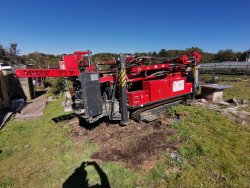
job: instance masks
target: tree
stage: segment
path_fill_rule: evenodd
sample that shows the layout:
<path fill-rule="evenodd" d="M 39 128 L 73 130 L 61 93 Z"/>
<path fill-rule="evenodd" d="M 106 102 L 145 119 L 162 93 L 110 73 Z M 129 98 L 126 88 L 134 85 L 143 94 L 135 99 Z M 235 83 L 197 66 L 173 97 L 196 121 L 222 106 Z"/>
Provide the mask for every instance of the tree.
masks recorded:
<path fill-rule="evenodd" d="M 17 54 L 17 43 L 11 43 L 9 49 L 9 53 L 14 56 L 18 55 Z"/>
<path fill-rule="evenodd" d="M 232 49 L 229 49 L 225 50 L 218 50 L 220 51 L 216 54 L 215 55 L 214 60 L 221 62 L 226 61 L 234 61 L 238 59 L 236 54 Z"/>
<path fill-rule="evenodd" d="M 167 55 L 168 55 L 166 50 L 164 49 L 160 50 L 160 52 L 158 54 L 159 57 L 167 57 Z"/>
<path fill-rule="evenodd" d="M 215 54 L 211 53 L 204 52 L 200 55 L 202 55 L 201 59 L 201 63 L 209 63 L 213 61 L 214 59 Z"/>
<path fill-rule="evenodd" d="M 187 48 L 186 51 L 186 53 L 191 55 L 194 53 L 192 52 L 197 52 L 201 54 L 203 53 L 203 50 L 201 48 L 197 47 L 190 47 L 192 48 Z"/>
<path fill-rule="evenodd" d="M 61 56 L 59 55 L 46 54 L 37 52 L 33 52 L 26 55 L 23 55 L 20 57 L 28 63 L 34 64 L 35 67 L 46 68 L 48 68 L 48 65 L 58 65 L 59 61 L 60 58 L 61 60 Z"/>
<path fill-rule="evenodd" d="M 157 55 L 158 54 L 154 51 L 152 54 L 153 57 L 156 57 Z"/>
<path fill-rule="evenodd" d="M 5 60 L 6 56 L 6 52 L 2 45 L 0 43 L 0 58 L 1 60 Z"/>
<path fill-rule="evenodd" d="M 8 49 L 7 47 L 6 53 L 8 60 L 9 60 L 14 63 L 18 63 L 19 57 L 18 59 L 18 55 L 20 51 L 21 50 L 17 49 L 17 43 L 11 43 L 9 47 Z"/>
<path fill-rule="evenodd" d="M 166 57 L 170 58 L 174 58 L 184 54 L 187 53 L 183 50 L 178 50 L 170 49 L 172 50 L 167 50 L 167 52 L 165 53 L 167 53 Z"/>
<path fill-rule="evenodd" d="M 99 53 L 94 55 L 93 54 L 92 58 L 94 62 L 109 61 L 110 61 L 118 57 L 118 54 L 110 53 Z"/>
<path fill-rule="evenodd" d="M 208 63 L 212 61 L 213 61 L 214 57 L 214 54 L 213 53 L 209 53 L 202 51 L 204 50 L 198 47 L 190 47 L 192 48 L 188 48 L 187 47 L 186 52 L 188 55 L 192 55 L 194 53 L 192 52 L 197 52 L 201 54 L 201 63 Z"/>

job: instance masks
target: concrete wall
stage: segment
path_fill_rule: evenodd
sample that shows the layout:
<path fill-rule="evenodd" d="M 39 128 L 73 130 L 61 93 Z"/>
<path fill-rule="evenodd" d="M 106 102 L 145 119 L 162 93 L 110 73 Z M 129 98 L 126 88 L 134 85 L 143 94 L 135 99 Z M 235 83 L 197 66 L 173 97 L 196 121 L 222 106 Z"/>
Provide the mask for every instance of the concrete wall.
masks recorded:
<path fill-rule="evenodd" d="M 33 83 L 33 79 L 31 78 L 20 78 L 18 79 L 17 79 L 19 83 L 19 89 L 21 86 L 21 90 L 23 91 L 25 98 L 23 99 L 27 99 L 30 100 L 34 98 L 35 97 L 35 93 Z M 13 71 L 14 71 L 18 69 L 23 69 L 30 68 L 25 65 L 20 65 L 22 66 L 14 66 Z"/>

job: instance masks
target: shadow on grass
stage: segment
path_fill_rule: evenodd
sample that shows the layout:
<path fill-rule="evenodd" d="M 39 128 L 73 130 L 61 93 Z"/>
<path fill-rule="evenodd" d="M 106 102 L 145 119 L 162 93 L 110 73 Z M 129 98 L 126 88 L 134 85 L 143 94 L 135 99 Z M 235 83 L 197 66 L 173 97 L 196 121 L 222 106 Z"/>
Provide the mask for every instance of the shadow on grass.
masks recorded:
<path fill-rule="evenodd" d="M 35 91 L 35 97 L 36 95 L 35 99 L 36 98 L 42 95 L 46 94 L 47 90 L 38 90 L 40 91 Z"/>
<path fill-rule="evenodd" d="M 104 171 L 103 171 L 97 163 L 93 161 L 94 162 L 83 162 L 67 180 L 63 183 L 62 188 L 101 188 L 110 188 L 110 186 L 108 178 Z M 88 166 L 93 166 L 98 174 L 100 178 L 101 184 L 92 185 L 90 186 L 88 182 L 87 175 L 88 175 L 86 170 L 84 169 Z"/>
<path fill-rule="evenodd" d="M 110 118 L 106 117 L 103 117 L 95 122 L 91 123 L 87 122 L 85 119 L 80 116 L 78 117 L 79 119 L 79 124 L 82 128 L 83 127 L 88 130 L 92 130 L 99 126 L 99 125 L 104 123 L 105 124 L 108 126 L 108 125 L 117 124 L 120 122 L 118 121 L 112 121 L 108 119 Z"/>
<path fill-rule="evenodd" d="M 70 120 L 76 117 L 78 117 L 78 115 L 74 113 L 71 113 L 71 114 L 59 116 L 59 117 L 52 118 L 52 122 L 53 120 L 56 124 L 57 123 L 64 121 Z"/>
<path fill-rule="evenodd" d="M 87 122 L 84 118 L 79 115 L 75 113 L 71 113 L 71 114 L 59 116 L 59 117 L 52 118 L 52 120 L 56 123 L 62 122 L 65 121 L 72 120 L 72 119 L 77 117 L 79 121 L 79 126 L 80 126 L 86 129 L 87 130 L 92 130 L 99 126 L 100 124 L 105 123 L 107 125 L 113 124 L 117 124 L 120 122 L 118 121 L 110 121 L 108 117 L 104 117 L 100 119 L 95 122 L 91 123 Z"/>

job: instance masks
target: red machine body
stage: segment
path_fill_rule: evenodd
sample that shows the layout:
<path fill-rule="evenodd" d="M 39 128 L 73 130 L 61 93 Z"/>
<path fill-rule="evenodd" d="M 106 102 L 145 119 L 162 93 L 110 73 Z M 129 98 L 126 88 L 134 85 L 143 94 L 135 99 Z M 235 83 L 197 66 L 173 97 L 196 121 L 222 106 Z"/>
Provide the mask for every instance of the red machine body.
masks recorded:
<path fill-rule="evenodd" d="M 169 98 L 175 97 L 187 94 L 192 93 L 192 89 L 193 85 L 192 83 L 187 83 L 186 81 L 186 77 L 182 77 L 180 73 L 175 73 L 173 74 L 169 74 L 166 78 L 162 79 L 154 80 L 143 81 L 143 90 L 129 92 L 127 93 L 128 97 L 128 105 L 132 107 L 138 107 L 145 104 L 162 100 Z"/>
<path fill-rule="evenodd" d="M 87 60 L 83 58 L 87 55 L 91 56 L 92 52 L 89 50 L 86 51 L 75 51 L 73 54 L 63 55 L 63 60 L 60 60 L 59 63 L 60 69 L 22 69 L 16 70 L 15 74 L 16 74 L 17 77 L 27 78 L 46 77 L 75 77 L 79 76 L 80 72 L 80 68 L 84 68 L 85 70 L 89 72 L 93 72 L 94 70 L 94 65 L 89 64 Z"/>
<path fill-rule="evenodd" d="M 63 60 L 59 62 L 60 64 L 60 69 L 78 69 L 78 60 L 76 55 L 72 54 L 73 55 L 65 55 L 63 56 Z"/>
<path fill-rule="evenodd" d="M 30 78 L 35 77 L 68 77 L 73 80 L 75 98 L 75 107 L 81 110 L 85 107 L 86 118 L 88 118 L 89 122 L 93 122 L 104 116 L 108 116 L 113 120 L 115 112 L 119 114 L 121 110 L 114 112 L 115 108 L 114 106 L 119 100 L 120 93 L 119 88 L 126 88 L 125 106 L 133 113 L 135 109 L 157 104 L 157 103 L 162 104 L 162 102 L 181 97 L 187 97 L 193 94 L 195 89 L 194 72 L 196 70 L 195 66 L 200 62 L 201 55 L 195 51 L 191 57 L 185 55 L 171 59 L 165 59 L 146 57 L 137 58 L 133 56 L 127 56 L 124 62 L 125 64 L 123 71 L 119 66 L 119 61 L 110 61 L 110 65 L 114 67 L 107 72 L 95 71 L 95 67 L 90 61 L 91 51 L 76 51 L 72 54 L 66 55 L 63 56 L 63 60 L 59 62 L 60 66 L 60 69 L 20 69 L 15 71 L 16 77 L 26 77 Z M 93 100 L 95 99 L 99 99 L 94 102 L 99 103 L 94 106 L 93 102 L 86 103 L 87 100 Z M 149 60 L 154 63 L 146 64 Z M 88 54 L 88 58 L 84 57 Z M 86 113 L 86 109 L 90 111 Z M 96 97 L 92 98 L 94 94 Z"/>
<path fill-rule="evenodd" d="M 32 78 L 49 77 L 76 77 L 80 74 L 80 70 L 76 69 L 19 69 L 15 71 L 16 76 L 22 78 Z"/>
<path fill-rule="evenodd" d="M 85 51 L 76 51 L 72 54 L 65 55 L 63 56 L 63 60 L 61 61 L 59 61 L 60 67 L 60 69 L 78 69 L 79 67 L 80 62 L 82 66 L 89 67 L 87 62 L 84 58 L 85 55 L 90 55 L 93 53 L 89 50 Z"/>
<path fill-rule="evenodd" d="M 150 102 L 149 97 L 149 92 L 146 90 L 137 90 L 139 91 L 135 91 L 129 92 L 127 93 L 128 99 L 128 104 L 132 107 L 140 106 L 146 104 Z"/>

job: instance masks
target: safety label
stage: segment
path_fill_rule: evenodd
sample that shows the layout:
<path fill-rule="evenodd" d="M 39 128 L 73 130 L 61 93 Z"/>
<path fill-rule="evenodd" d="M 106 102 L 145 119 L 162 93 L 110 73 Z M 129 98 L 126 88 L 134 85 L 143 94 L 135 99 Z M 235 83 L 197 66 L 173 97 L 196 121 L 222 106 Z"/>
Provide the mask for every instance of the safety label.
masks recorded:
<path fill-rule="evenodd" d="M 98 74 L 92 74 L 90 75 L 91 81 L 95 81 L 98 80 Z"/>
<path fill-rule="evenodd" d="M 175 92 L 179 91 L 184 90 L 184 80 L 179 80 L 181 81 L 174 81 L 173 84 L 173 92 Z"/>

